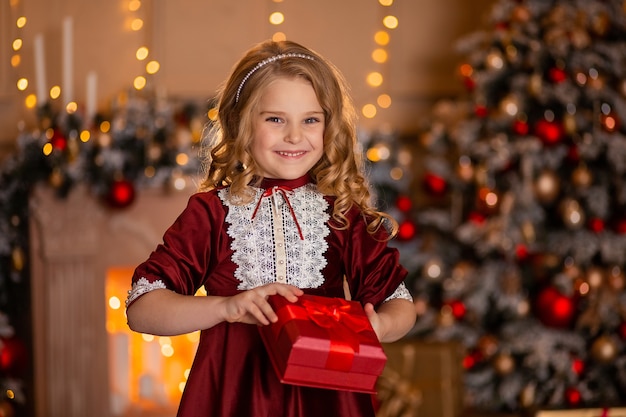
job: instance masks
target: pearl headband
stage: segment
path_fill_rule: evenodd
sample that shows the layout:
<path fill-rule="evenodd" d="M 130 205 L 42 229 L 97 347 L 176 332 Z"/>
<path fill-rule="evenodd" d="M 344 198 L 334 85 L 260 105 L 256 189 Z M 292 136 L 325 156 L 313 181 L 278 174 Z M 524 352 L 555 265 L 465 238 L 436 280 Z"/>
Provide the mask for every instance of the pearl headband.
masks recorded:
<path fill-rule="evenodd" d="M 281 59 L 294 57 L 312 60 L 315 60 L 312 56 L 300 53 L 284 53 L 267 58 L 261 61 L 255 66 L 245 75 L 240 84 L 237 90 L 235 101 L 235 103 L 238 103 L 241 91 L 245 83 L 250 77 L 256 71 L 266 65 Z"/>

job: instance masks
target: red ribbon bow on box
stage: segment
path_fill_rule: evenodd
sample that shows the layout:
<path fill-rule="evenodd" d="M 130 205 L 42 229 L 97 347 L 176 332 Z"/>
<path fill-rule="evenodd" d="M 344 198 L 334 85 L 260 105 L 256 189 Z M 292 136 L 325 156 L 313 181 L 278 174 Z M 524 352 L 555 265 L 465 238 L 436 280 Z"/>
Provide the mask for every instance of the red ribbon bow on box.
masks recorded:
<path fill-rule="evenodd" d="M 330 341 L 330 349 L 326 365 L 330 369 L 349 371 L 356 353 L 358 353 L 361 339 L 358 334 L 368 330 L 373 331 L 368 318 L 358 309 L 356 304 L 340 298 L 320 297 L 315 297 L 315 301 L 310 298 L 303 298 L 296 304 L 289 304 L 277 314 L 284 312 L 286 319 L 298 319 L 310 321 L 327 331 Z"/>

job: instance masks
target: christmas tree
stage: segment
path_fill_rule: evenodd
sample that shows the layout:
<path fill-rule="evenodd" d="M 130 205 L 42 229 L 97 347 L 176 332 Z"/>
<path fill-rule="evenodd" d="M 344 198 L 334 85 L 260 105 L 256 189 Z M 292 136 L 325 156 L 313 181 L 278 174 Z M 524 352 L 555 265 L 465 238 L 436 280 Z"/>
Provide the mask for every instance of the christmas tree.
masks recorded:
<path fill-rule="evenodd" d="M 420 189 L 411 209 L 418 228 L 415 251 L 408 257 L 403 243 L 403 254 L 414 261 L 409 280 L 419 318 L 412 335 L 423 339 L 461 342 L 465 348 L 465 400 L 468 407 L 494 411 L 514 411 L 541 408 L 607 407 L 626 403 L 626 122 L 626 16 L 622 0 L 496 0 L 490 14 L 489 29 L 462 38 L 458 45 L 463 61 L 458 70 L 466 92 L 456 99 L 440 102 L 418 142 L 422 160 L 414 163 Z"/>

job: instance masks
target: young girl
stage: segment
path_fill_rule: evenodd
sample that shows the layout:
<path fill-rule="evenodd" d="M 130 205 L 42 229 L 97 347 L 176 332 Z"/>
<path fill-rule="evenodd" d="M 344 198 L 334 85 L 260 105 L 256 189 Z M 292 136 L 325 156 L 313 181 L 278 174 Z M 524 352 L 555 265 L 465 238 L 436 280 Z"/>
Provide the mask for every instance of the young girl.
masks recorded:
<path fill-rule="evenodd" d="M 128 324 L 135 331 L 160 335 L 175 335 L 201 330 L 200 342 L 179 409 L 178 417 L 263 416 L 374 416 L 371 395 L 282 384 L 273 369 L 257 328 L 278 319 L 266 299 L 277 294 L 294 303 L 302 293 L 344 298 L 344 277 L 352 299 L 361 302 L 380 341 L 389 342 L 403 337 L 414 324 L 415 315 L 411 297 L 403 282 L 407 272 L 398 262 L 398 252 L 388 246 L 387 222 L 395 233 L 396 222 L 373 207 L 357 153 L 354 112 L 341 74 L 319 54 L 293 42 L 266 42 L 255 46 L 237 63 L 219 95 L 219 116 L 213 130 L 208 172 L 200 191 L 191 197 L 185 210 L 165 233 L 163 241 L 143 264 L 137 266 L 127 301 Z M 207 289 L 207 297 L 193 296 L 202 285 Z"/>

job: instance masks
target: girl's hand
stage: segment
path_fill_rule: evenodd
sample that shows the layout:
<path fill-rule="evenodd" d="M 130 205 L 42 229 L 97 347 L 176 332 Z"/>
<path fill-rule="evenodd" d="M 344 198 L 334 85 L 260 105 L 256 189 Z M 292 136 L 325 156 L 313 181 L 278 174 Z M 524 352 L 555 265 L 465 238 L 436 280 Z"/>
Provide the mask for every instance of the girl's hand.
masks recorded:
<path fill-rule="evenodd" d="M 383 325 L 383 321 L 380 316 L 376 311 L 372 303 L 365 303 L 364 310 L 379 340 L 383 337 L 383 331 L 382 327 Z"/>
<path fill-rule="evenodd" d="M 277 320 L 277 316 L 266 299 L 271 295 L 281 295 L 291 302 L 295 302 L 304 292 L 300 289 L 292 285 L 277 283 L 271 283 L 249 290 L 245 291 L 234 296 L 224 298 L 223 307 L 224 320 L 228 322 L 238 322 L 261 325 L 267 325 Z"/>

